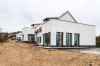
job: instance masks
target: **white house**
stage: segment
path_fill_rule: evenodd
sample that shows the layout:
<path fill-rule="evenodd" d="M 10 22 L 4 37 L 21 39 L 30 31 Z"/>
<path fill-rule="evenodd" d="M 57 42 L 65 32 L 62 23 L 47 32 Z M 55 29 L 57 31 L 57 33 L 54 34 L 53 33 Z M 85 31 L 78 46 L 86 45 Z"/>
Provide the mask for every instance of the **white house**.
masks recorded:
<path fill-rule="evenodd" d="M 94 25 L 84 24 L 79 22 L 73 17 L 69 11 L 66 12 L 61 15 L 62 16 L 57 17 L 53 17 L 45 18 L 41 24 L 35 25 L 34 24 L 35 30 L 35 41 L 37 41 L 39 45 L 41 45 L 45 47 L 95 47 L 96 43 L 95 39 L 96 35 L 96 26 Z"/>
<path fill-rule="evenodd" d="M 22 41 L 22 32 L 20 32 L 16 34 L 16 41 Z"/>
<path fill-rule="evenodd" d="M 20 33 L 16 34 L 16 37 L 17 41 L 34 41 L 35 37 L 34 36 L 34 29 L 30 27 L 24 27 Z"/>

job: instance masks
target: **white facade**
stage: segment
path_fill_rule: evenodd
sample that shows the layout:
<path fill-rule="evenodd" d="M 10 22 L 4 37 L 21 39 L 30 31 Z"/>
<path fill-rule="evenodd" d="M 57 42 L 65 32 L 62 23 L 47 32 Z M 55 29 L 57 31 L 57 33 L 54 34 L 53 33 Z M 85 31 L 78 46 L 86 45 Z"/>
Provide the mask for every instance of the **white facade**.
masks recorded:
<path fill-rule="evenodd" d="M 95 26 L 89 25 L 79 24 L 77 23 L 65 22 L 62 21 L 62 22 L 58 20 L 52 20 L 48 23 L 51 23 L 52 27 L 49 29 L 46 30 L 50 30 L 52 33 L 51 32 L 52 36 L 51 34 L 51 39 L 53 39 L 51 43 L 51 45 L 55 45 L 56 43 L 56 32 L 64 32 L 64 38 L 63 36 L 64 41 L 63 39 L 63 44 L 66 45 L 66 34 L 65 36 L 66 32 L 71 33 L 72 33 L 73 36 L 73 40 L 72 41 L 73 43 L 72 44 L 74 45 L 74 35 L 73 34 L 75 33 L 79 33 L 80 35 L 80 45 L 95 45 L 95 34 L 96 36 L 95 31 Z"/>
<path fill-rule="evenodd" d="M 68 46 L 69 47 L 75 46 L 75 43 L 77 44 L 78 42 L 78 46 L 81 47 L 81 46 L 84 47 L 82 46 L 88 47 L 92 47 L 93 45 L 93 48 L 96 44 L 95 38 L 96 36 L 96 26 L 94 25 L 90 25 L 77 22 L 73 16 L 71 15 L 69 11 L 66 12 L 62 15 L 60 17 L 52 18 L 46 18 L 43 23 L 42 23 L 39 25 L 35 27 L 35 31 L 37 31 L 40 27 L 41 29 L 42 30 L 34 35 L 36 36 L 36 40 L 39 44 L 40 45 L 44 45 L 44 41 L 43 34 L 48 33 L 50 33 L 49 38 L 49 44 L 46 46 L 57 46 L 57 32 L 62 32 L 62 38 L 59 39 L 62 39 L 62 46 L 58 45 L 61 47 L 65 46 L 63 47 L 66 47 L 67 46 L 67 42 L 66 33 L 70 33 L 71 34 L 70 38 L 71 36 L 70 41 L 71 39 L 70 43 L 71 41 L 71 46 Z M 75 34 L 78 34 L 78 38 L 76 42 L 75 42 L 76 38 L 75 40 Z M 37 39 L 39 37 L 41 37 L 39 41 Z"/>
<path fill-rule="evenodd" d="M 16 35 L 16 41 L 21 41 L 22 39 L 22 32 L 21 32 L 17 34 Z"/>
<path fill-rule="evenodd" d="M 19 33 L 16 35 L 16 39 L 18 39 L 20 36 L 20 40 L 23 41 L 35 41 L 33 40 L 35 38 L 33 37 L 34 35 L 34 29 L 30 27 L 26 27 L 24 28 L 23 28 L 21 33 Z M 34 38 L 32 39 L 30 38 Z M 30 35 L 30 36 L 29 37 L 29 35 Z"/>

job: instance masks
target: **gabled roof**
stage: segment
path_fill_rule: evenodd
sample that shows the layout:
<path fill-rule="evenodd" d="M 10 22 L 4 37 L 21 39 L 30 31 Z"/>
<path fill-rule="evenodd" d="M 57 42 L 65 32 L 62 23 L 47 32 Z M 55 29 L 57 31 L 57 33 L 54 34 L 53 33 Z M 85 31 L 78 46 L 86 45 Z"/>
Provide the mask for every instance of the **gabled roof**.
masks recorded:
<path fill-rule="evenodd" d="M 77 21 L 72 15 L 69 11 L 66 11 L 66 12 L 61 15 L 62 16 L 56 17 L 48 17 L 43 19 L 43 23 L 37 24 L 40 25 L 47 23 L 50 19 L 54 19 L 59 20 L 63 22 L 68 22 L 80 24 L 91 26 L 95 26 L 96 25 L 91 25 L 78 22 Z M 33 26 L 34 26 L 34 25 L 33 24 Z"/>
<path fill-rule="evenodd" d="M 66 12 L 61 15 L 62 16 L 56 17 L 48 17 L 42 20 L 45 22 L 45 21 L 49 21 L 50 19 L 54 19 L 67 21 L 72 22 L 77 22 L 75 18 L 73 17 L 69 11 L 66 11 Z"/>
<path fill-rule="evenodd" d="M 62 20 L 68 21 L 77 22 L 77 21 L 72 15 L 69 11 L 66 11 L 66 12 L 62 14 L 59 18 Z"/>

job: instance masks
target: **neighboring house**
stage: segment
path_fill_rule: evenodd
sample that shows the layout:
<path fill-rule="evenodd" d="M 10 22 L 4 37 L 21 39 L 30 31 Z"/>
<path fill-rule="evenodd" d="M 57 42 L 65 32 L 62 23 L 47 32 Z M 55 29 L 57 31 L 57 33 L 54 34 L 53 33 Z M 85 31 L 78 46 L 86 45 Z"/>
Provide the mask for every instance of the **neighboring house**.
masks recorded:
<path fill-rule="evenodd" d="M 37 24 L 33 26 L 35 29 L 34 28 L 35 32 L 35 42 L 36 40 L 38 44 L 43 46 L 46 47 L 95 47 L 96 45 L 96 40 L 95 42 L 96 34 L 96 27 L 95 25 L 91 25 L 85 24 L 79 22 L 73 17 L 69 11 L 66 12 L 60 16 L 59 17 L 55 17 L 45 18 L 41 24 Z"/>
<path fill-rule="evenodd" d="M 21 32 L 17 34 L 16 35 L 16 41 L 22 41 L 22 32 Z"/>
<path fill-rule="evenodd" d="M 16 35 L 17 42 L 18 41 L 30 41 L 30 42 L 34 41 L 35 37 L 34 36 L 34 29 L 29 27 L 24 27 L 26 28 L 23 28 L 21 32 Z"/>

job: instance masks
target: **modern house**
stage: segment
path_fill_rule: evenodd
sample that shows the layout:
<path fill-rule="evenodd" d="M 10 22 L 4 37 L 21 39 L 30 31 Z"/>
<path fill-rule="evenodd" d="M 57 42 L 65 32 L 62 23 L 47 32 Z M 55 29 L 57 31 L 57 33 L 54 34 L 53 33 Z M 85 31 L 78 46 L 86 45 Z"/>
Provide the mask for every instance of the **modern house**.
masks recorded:
<path fill-rule="evenodd" d="M 34 41 L 35 38 L 34 33 L 34 29 L 30 27 L 27 27 L 23 28 L 21 32 L 17 34 L 16 35 L 16 40 L 19 41 L 25 41 L 28 42 L 26 41 L 30 42 Z"/>
<path fill-rule="evenodd" d="M 35 37 L 35 41 L 37 41 L 39 45 L 46 47 L 95 47 L 96 43 L 95 39 L 96 35 L 96 26 L 94 25 L 84 24 L 79 22 L 73 17 L 69 11 L 66 11 L 66 12 L 61 15 L 62 16 L 56 17 L 49 17 L 44 19 L 42 23 L 38 24 L 36 24 L 32 27 L 34 27 Z M 27 30 L 26 33 L 28 32 Z M 26 40 L 28 39 L 23 39 Z"/>
<path fill-rule="evenodd" d="M 16 34 L 16 41 L 22 41 L 22 32 L 20 32 Z"/>

